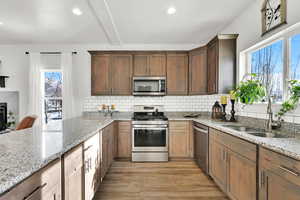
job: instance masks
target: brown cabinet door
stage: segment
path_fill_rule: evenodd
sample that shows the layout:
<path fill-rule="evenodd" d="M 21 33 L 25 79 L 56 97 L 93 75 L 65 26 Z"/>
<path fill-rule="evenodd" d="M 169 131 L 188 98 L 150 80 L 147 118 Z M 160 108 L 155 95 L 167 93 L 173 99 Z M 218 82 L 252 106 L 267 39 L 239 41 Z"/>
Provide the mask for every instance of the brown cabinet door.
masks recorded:
<path fill-rule="evenodd" d="M 236 153 L 227 150 L 227 192 L 230 197 L 234 200 L 256 200 L 257 195 L 256 182 L 256 163 L 245 158 Z"/>
<path fill-rule="evenodd" d="M 218 93 L 218 42 L 216 39 L 216 41 L 208 45 L 207 54 L 207 61 L 208 69 L 207 67 L 208 73 L 208 94 L 214 94 Z"/>
<path fill-rule="evenodd" d="M 118 150 L 117 157 L 120 158 L 131 158 L 131 148 L 132 150 L 131 143 L 131 122 L 129 121 L 121 121 L 119 122 L 118 123 Z"/>
<path fill-rule="evenodd" d="M 186 54 L 168 54 L 167 57 L 167 91 L 168 95 L 187 95 L 188 93 L 188 55 Z"/>
<path fill-rule="evenodd" d="M 209 152 L 209 158 L 210 162 L 209 171 L 211 176 L 212 176 L 215 181 L 223 191 L 226 191 L 226 176 L 227 172 L 226 153 L 226 148 L 222 145 L 219 143 L 215 141 L 210 139 Z"/>
<path fill-rule="evenodd" d="M 134 55 L 134 59 L 133 63 L 134 61 L 133 68 L 134 68 L 133 73 L 134 76 L 148 76 L 149 74 L 149 55 Z"/>
<path fill-rule="evenodd" d="M 110 74 L 110 55 L 92 55 L 91 60 L 91 91 L 92 95 L 110 95 L 111 93 Z"/>
<path fill-rule="evenodd" d="M 190 64 L 189 65 L 189 94 L 192 95 L 196 95 L 207 94 L 207 50 L 206 48 L 202 48 L 197 50 L 190 52 L 189 59 Z"/>
<path fill-rule="evenodd" d="M 190 156 L 190 137 L 189 130 L 190 132 L 189 126 L 189 122 L 187 121 L 171 121 L 169 124 L 169 156 L 172 158 L 189 158 Z"/>
<path fill-rule="evenodd" d="M 156 76 L 165 77 L 166 75 L 166 55 L 164 54 L 153 54 L 148 57 L 150 57 L 149 62 L 149 75 L 152 76 Z"/>
<path fill-rule="evenodd" d="M 112 95 L 131 95 L 132 93 L 132 89 L 131 91 L 132 85 L 132 55 L 126 54 L 121 54 L 119 55 L 112 55 L 111 58 L 111 73 L 112 91 Z"/>
<path fill-rule="evenodd" d="M 82 193 L 83 195 L 83 170 L 82 172 L 83 166 L 83 150 L 82 145 L 80 145 L 66 154 L 64 157 L 64 192 L 65 200 L 82 200 L 83 198 Z"/>
<path fill-rule="evenodd" d="M 280 176 L 276 174 L 269 170 L 267 170 L 261 169 L 260 183 L 259 196 L 259 200 L 299 200 L 300 198 L 300 185 L 291 182 L 283 177 Z"/>

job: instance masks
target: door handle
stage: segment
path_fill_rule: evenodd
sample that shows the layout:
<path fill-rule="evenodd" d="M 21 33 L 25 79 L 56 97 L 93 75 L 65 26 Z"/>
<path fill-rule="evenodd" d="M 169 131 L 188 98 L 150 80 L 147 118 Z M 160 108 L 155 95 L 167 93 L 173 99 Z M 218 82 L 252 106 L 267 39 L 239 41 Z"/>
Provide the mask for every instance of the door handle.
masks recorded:
<path fill-rule="evenodd" d="M 23 200 L 28 200 L 34 196 L 37 192 L 44 188 L 47 184 L 48 183 L 44 183 L 44 184 L 39 186 L 34 190 L 27 196 L 24 197 Z"/>
<path fill-rule="evenodd" d="M 86 151 L 93 147 L 93 145 L 89 145 L 88 147 L 83 150 L 84 151 Z"/>

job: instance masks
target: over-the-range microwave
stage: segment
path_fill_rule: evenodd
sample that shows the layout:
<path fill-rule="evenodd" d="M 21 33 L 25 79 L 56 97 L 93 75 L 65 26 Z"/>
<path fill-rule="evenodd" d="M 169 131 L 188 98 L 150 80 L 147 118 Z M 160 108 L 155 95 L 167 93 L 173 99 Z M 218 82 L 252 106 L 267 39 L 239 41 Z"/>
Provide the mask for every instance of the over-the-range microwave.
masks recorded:
<path fill-rule="evenodd" d="M 136 96 L 162 96 L 166 95 L 166 77 L 133 77 L 133 95 Z"/>

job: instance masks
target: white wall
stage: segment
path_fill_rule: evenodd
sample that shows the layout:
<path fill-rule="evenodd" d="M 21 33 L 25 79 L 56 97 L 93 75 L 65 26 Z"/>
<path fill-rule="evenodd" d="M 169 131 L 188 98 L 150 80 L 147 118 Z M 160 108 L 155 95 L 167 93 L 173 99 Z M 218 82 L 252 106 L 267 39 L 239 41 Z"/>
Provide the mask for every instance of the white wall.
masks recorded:
<path fill-rule="evenodd" d="M 241 52 L 266 39 L 283 30 L 299 22 L 300 22 L 300 13 L 299 15 L 300 1 L 298 0 L 287 0 L 287 20 L 288 24 L 281 27 L 267 34 L 262 37 L 261 24 L 261 11 L 263 0 L 255 0 L 252 5 L 251 5 L 238 16 L 236 18 L 232 23 L 225 27 L 222 33 L 238 33 L 239 37 L 237 43 L 237 55 L 240 55 Z M 253 117 L 266 118 L 266 105 L 260 104 L 261 105 L 246 106 L 245 109 L 240 112 L 240 114 Z M 300 115 L 300 109 L 297 109 L 295 112 L 291 113 L 286 118 L 289 122 L 294 120 L 293 116 Z M 280 107 L 280 105 L 274 105 L 274 111 L 276 112 Z M 246 66 L 239 66 L 239 68 L 243 68 Z M 240 63 L 238 57 L 237 63 Z"/>

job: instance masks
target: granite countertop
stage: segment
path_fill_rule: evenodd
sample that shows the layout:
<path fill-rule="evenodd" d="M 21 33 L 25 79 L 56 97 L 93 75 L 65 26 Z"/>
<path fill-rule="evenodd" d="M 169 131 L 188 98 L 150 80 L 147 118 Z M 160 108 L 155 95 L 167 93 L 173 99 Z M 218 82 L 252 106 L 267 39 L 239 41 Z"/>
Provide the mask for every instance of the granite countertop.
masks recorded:
<path fill-rule="evenodd" d="M 0 195 L 9 190 L 16 185 L 54 160 L 61 157 L 66 152 L 77 145 L 83 142 L 100 130 L 111 123 L 115 120 L 131 120 L 131 113 L 117 113 L 112 117 L 104 117 L 102 114 L 96 113 L 85 114 L 85 115 L 67 120 L 63 120 L 62 131 L 45 131 L 40 128 L 42 127 L 33 127 L 35 128 L 20 131 L 16 131 L 1 135 L 0 136 Z"/>
<path fill-rule="evenodd" d="M 40 127 L 19 131 L 11 132 L 6 134 L 0 135 L 0 195 L 4 193 L 22 181 L 54 160 L 61 157 L 66 152 L 77 145 L 83 142 L 100 130 L 111 123 L 115 120 L 131 120 L 132 113 L 116 113 L 111 117 L 106 117 L 96 112 L 94 113 L 84 113 L 83 116 L 63 121 L 63 126 L 61 131 L 43 131 Z M 203 124 L 246 140 L 265 147 L 280 153 L 282 153 L 295 159 L 300 160 L 300 138 L 281 139 L 275 138 L 262 138 L 253 136 L 243 132 L 235 131 L 229 128 L 224 127 L 224 122 L 222 122 L 211 120 L 209 116 L 203 115 L 197 118 L 183 118 L 183 112 L 172 112 L 166 114 L 170 120 L 192 120 Z"/>

